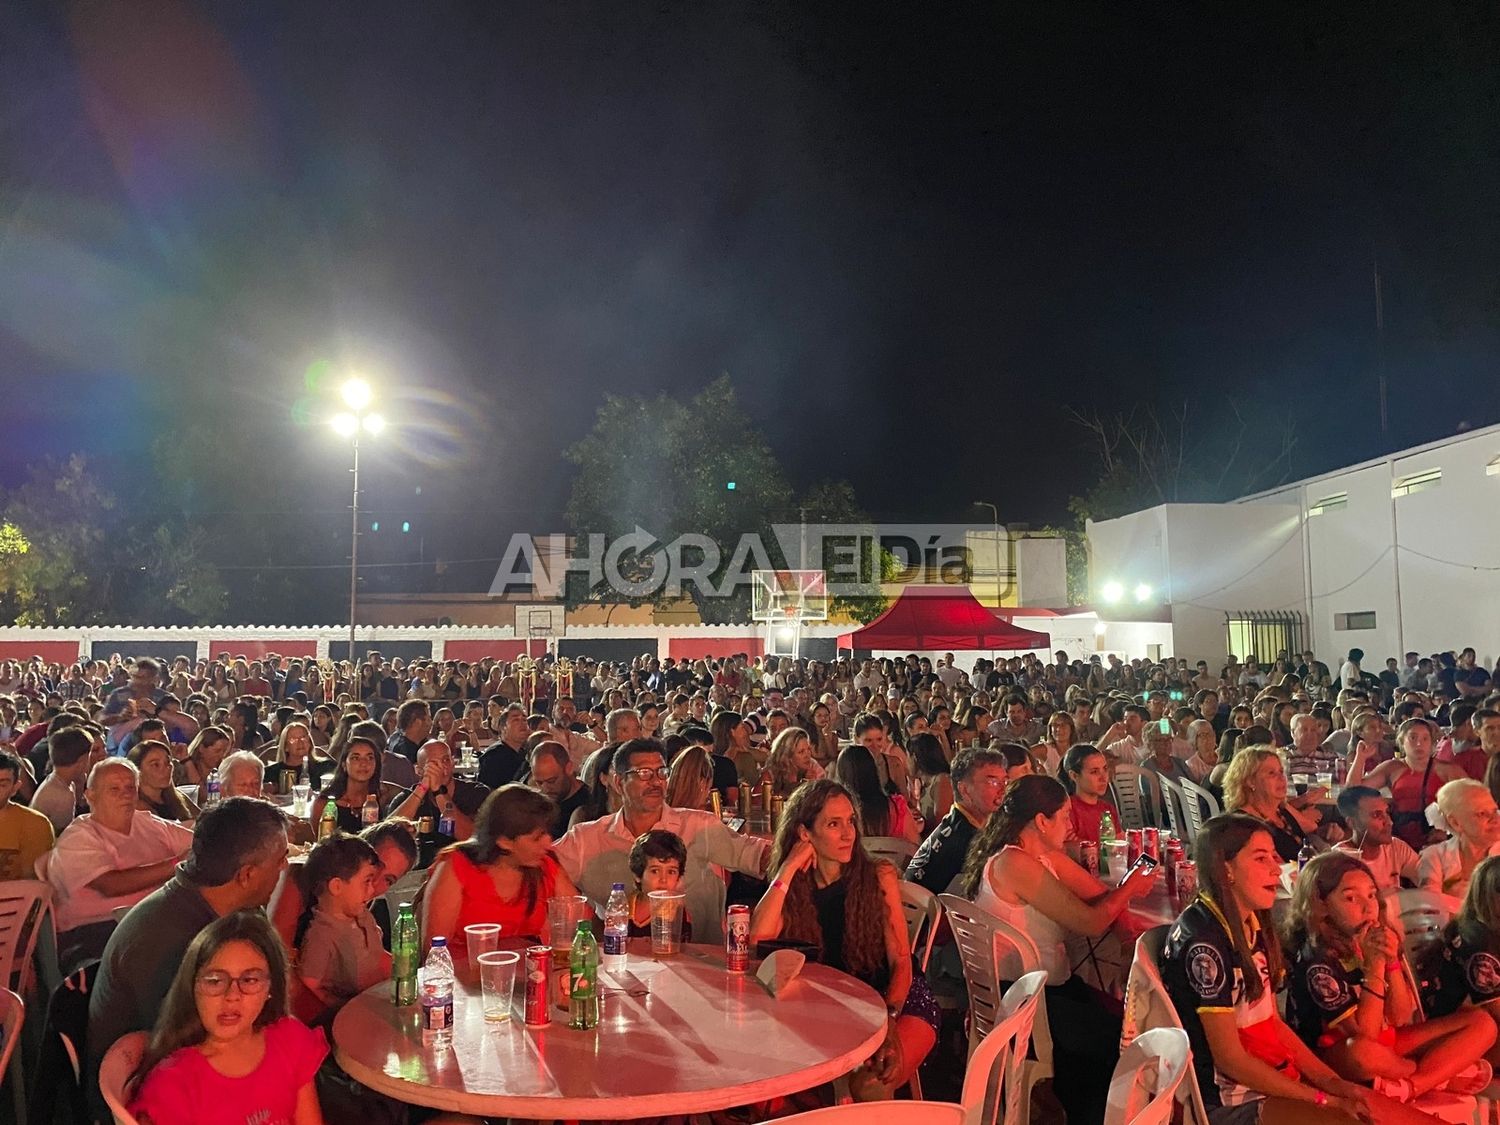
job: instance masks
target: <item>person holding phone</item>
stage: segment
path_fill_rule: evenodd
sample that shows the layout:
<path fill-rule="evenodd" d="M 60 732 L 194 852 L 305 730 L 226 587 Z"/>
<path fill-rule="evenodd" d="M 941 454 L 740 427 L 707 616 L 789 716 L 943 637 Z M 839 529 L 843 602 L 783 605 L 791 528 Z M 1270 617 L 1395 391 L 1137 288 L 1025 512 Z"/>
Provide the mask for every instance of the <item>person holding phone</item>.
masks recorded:
<path fill-rule="evenodd" d="M 1044 994 L 1053 1035 L 1056 1071 L 1071 1077 L 1055 1089 L 1070 1121 L 1102 1121 L 1111 1077 L 1118 1058 L 1121 1023 L 1119 1005 L 1073 974 L 1065 943 L 1069 933 L 1102 938 L 1133 901 L 1151 891 L 1155 876 L 1146 864 L 1132 869 L 1118 888 L 1108 888 L 1069 857 L 1064 849 L 1070 826 L 1069 794 L 1056 779 L 1032 774 L 1011 782 L 1001 803 L 971 846 L 960 882 L 961 894 L 1033 938 L 1049 979 Z"/>

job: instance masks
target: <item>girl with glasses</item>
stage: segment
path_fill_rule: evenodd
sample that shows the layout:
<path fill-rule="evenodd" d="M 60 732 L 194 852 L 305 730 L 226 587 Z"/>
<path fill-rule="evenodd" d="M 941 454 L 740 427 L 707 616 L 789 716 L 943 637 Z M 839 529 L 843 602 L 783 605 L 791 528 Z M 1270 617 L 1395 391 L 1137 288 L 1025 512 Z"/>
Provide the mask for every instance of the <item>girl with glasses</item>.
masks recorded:
<path fill-rule="evenodd" d="M 277 935 L 261 911 L 242 911 L 217 919 L 197 936 L 189 947 L 166 998 L 141 1063 L 126 1089 L 135 1091 L 129 1109 L 143 1125 L 175 1125 L 178 1121 L 214 1125 L 253 1120 L 288 1122 L 294 1125 L 322 1125 L 323 1119 L 313 1079 L 328 1050 L 325 1038 L 288 1015 L 286 954 Z"/>

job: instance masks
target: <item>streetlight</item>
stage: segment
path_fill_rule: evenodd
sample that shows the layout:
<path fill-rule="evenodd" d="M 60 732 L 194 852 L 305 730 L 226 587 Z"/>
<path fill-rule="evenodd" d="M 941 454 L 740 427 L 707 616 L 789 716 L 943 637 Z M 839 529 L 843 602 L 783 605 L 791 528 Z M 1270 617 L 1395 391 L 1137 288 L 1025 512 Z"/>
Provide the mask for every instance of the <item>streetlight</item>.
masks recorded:
<path fill-rule="evenodd" d="M 983 501 L 975 501 L 972 505 L 980 507 L 987 507 L 992 511 L 993 527 L 993 542 L 995 561 L 996 609 L 1000 608 L 1002 600 L 1001 589 L 1000 560 L 1000 552 L 998 526 L 998 509 L 994 503 Z"/>
<path fill-rule="evenodd" d="M 1109 581 L 1102 586 L 1101 593 L 1104 601 L 1109 604 L 1117 603 L 1124 597 L 1124 587 L 1117 581 Z"/>
<path fill-rule="evenodd" d="M 359 447 L 361 432 L 373 437 L 380 434 L 385 428 L 385 420 L 380 414 L 367 410 L 373 400 L 373 391 L 363 379 L 354 378 L 345 382 L 340 389 L 341 396 L 349 411 L 336 414 L 329 422 L 336 433 L 352 441 L 352 503 L 350 575 L 349 592 L 349 659 L 351 668 L 356 667 L 355 640 L 357 613 L 357 579 L 359 524 Z"/>

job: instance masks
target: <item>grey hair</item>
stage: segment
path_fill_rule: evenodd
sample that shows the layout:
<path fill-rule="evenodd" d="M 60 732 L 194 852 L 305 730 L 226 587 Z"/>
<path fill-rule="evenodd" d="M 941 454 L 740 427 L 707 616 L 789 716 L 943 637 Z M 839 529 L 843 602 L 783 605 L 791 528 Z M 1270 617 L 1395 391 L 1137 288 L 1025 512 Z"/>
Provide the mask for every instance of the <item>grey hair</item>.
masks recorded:
<path fill-rule="evenodd" d="M 263 783 L 265 774 L 265 763 L 256 753 L 246 750 L 239 750 L 225 756 L 221 761 L 217 771 L 217 776 L 221 784 L 227 782 L 235 769 L 245 766 L 252 766 L 255 770 L 259 781 Z"/>
<path fill-rule="evenodd" d="M 135 764 L 127 758 L 121 757 L 107 757 L 94 765 L 89 772 L 86 783 L 86 788 L 93 789 L 97 783 L 97 779 L 108 769 L 123 769 L 131 773 L 133 777 L 138 778 L 139 771 Z"/>

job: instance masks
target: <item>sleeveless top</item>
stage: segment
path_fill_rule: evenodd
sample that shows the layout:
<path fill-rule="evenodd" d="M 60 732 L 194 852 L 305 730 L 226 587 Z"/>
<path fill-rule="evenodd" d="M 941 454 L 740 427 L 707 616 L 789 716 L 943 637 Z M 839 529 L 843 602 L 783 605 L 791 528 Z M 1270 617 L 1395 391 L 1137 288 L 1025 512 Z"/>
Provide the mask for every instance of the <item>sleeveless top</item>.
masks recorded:
<path fill-rule="evenodd" d="M 1420 773 L 1409 767 L 1390 783 L 1392 814 L 1396 835 L 1418 850 L 1426 844 L 1427 826 L 1424 813 L 1427 805 L 1436 800 L 1436 794 L 1443 782 L 1434 770 L 1434 758 L 1429 758 L 1426 768 Z"/>
<path fill-rule="evenodd" d="M 433 865 L 447 862 L 461 889 L 461 903 L 458 916 L 453 926 L 454 933 L 446 936 L 455 960 L 468 955 L 464 926 L 483 923 L 500 923 L 503 936 L 545 938 L 549 933 L 547 914 L 547 899 L 555 893 L 559 864 L 550 854 L 543 857 L 535 900 L 528 906 L 525 889 L 514 899 L 502 899 L 497 892 L 488 870 L 475 864 L 455 846 L 441 852 Z"/>
<path fill-rule="evenodd" d="M 1072 974 L 1070 961 L 1066 949 L 1067 931 L 1056 921 L 1030 904 L 1019 906 L 1000 899 L 991 888 L 991 869 L 1000 855 L 1009 850 L 1022 850 L 1012 845 L 1008 845 L 988 861 L 975 900 L 975 905 L 988 911 L 1029 936 L 1038 948 L 1042 968 L 1047 972 L 1049 985 L 1056 986 L 1065 983 Z M 1056 878 L 1056 872 L 1049 857 L 1039 855 L 1038 861 Z"/>
<path fill-rule="evenodd" d="M 830 967 L 856 977 L 883 994 L 890 983 L 890 972 L 888 965 L 883 962 L 877 972 L 856 974 L 849 969 L 844 959 L 844 947 L 847 913 L 846 904 L 848 884 L 846 878 L 842 877 L 830 885 L 820 888 L 815 885 L 811 888 L 813 902 L 822 934 L 821 962 Z"/>

